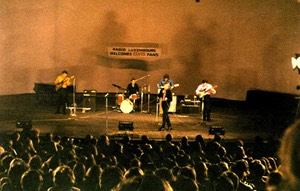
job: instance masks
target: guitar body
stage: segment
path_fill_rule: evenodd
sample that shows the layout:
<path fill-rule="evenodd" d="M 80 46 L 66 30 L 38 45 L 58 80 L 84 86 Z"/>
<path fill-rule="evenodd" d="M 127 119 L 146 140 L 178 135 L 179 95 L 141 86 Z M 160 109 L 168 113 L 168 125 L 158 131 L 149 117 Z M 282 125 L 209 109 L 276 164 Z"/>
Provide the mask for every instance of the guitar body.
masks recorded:
<path fill-rule="evenodd" d="M 55 85 L 55 90 L 57 91 L 62 88 L 63 84 L 69 80 L 73 79 L 76 77 L 74 76 L 70 76 L 72 77 L 67 77 L 67 78 L 63 80 L 59 83 Z"/>
<path fill-rule="evenodd" d="M 216 87 L 217 89 L 217 85 L 216 85 L 214 86 L 210 89 L 205 91 L 202 91 L 197 94 L 197 95 L 201 100 L 205 95 L 209 94 L 207 93 L 213 90 L 215 92 Z M 213 94 L 215 94 L 214 92 Z"/>

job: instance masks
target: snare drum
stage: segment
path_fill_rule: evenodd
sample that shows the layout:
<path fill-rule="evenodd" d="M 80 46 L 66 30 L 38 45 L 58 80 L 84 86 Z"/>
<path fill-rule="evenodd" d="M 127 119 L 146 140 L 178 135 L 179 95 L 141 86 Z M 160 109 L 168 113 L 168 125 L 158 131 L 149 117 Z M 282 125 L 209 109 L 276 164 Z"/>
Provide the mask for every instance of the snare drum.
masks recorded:
<path fill-rule="evenodd" d="M 128 99 L 125 100 L 121 103 L 120 108 L 123 113 L 130 113 L 133 109 L 133 103 Z"/>
<path fill-rule="evenodd" d="M 139 99 L 138 98 L 138 95 L 136 94 L 132 94 L 130 97 L 130 99 L 135 100 Z"/>
<path fill-rule="evenodd" d="M 123 101 L 124 99 L 124 95 L 122 94 L 118 94 L 117 96 L 117 100 L 116 101 L 119 106 Z"/>

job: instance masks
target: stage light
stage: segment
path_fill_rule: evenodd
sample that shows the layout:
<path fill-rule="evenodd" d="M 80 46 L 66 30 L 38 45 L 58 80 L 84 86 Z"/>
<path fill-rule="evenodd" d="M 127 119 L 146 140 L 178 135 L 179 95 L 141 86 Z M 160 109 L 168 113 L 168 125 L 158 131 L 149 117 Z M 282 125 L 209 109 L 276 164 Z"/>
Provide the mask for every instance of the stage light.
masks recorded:
<path fill-rule="evenodd" d="M 295 57 L 292 57 L 291 60 L 293 70 L 297 69 L 299 74 L 300 74 L 300 54 L 299 53 L 295 53 Z"/>

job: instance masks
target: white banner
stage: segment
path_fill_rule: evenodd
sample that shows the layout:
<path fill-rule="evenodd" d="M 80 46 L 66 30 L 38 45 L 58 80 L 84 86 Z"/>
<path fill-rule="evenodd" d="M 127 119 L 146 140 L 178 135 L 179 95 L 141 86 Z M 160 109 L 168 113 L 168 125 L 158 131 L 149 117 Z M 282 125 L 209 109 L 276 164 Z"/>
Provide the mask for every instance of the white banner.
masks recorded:
<path fill-rule="evenodd" d="M 108 56 L 111 57 L 127 59 L 139 59 L 159 58 L 161 55 L 161 48 L 142 47 L 108 47 L 107 49 L 108 53 Z"/>

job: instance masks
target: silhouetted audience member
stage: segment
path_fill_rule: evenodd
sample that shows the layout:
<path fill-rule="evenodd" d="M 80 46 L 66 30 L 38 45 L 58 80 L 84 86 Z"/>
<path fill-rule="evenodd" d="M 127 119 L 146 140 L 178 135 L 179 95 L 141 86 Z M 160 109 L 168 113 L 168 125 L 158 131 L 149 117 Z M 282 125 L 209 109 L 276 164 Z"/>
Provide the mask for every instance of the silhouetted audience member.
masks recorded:
<path fill-rule="evenodd" d="M 144 174 L 143 170 L 141 168 L 137 167 L 132 167 L 128 169 L 125 173 L 124 177 L 127 179 L 138 176 L 143 176 Z"/>
<path fill-rule="evenodd" d="M 234 185 L 231 179 L 226 176 L 222 175 L 218 177 L 214 182 L 214 191 L 234 191 Z"/>
<path fill-rule="evenodd" d="M 8 178 L 10 179 L 12 186 L 13 184 L 14 190 L 21 190 L 21 178 L 24 172 L 26 172 L 28 168 L 27 164 L 21 159 L 20 158 L 16 158 L 11 161 L 10 166 L 8 172 Z"/>
<path fill-rule="evenodd" d="M 48 191 L 63 191 L 61 190 L 70 191 L 80 191 L 80 189 L 76 187 L 74 187 L 75 181 L 75 177 L 73 171 L 70 167 L 66 166 L 60 166 L 56 168 L 53 173 L 53 178 L 54 186 L 49 188 Z"/>
<path fill-rule="evenodd" d="M 239 160 L 235 162 L 235 163 L 231 168 L 231 169 L 239 178 L 239 184 L 238 191 L 250 191 L 254 190 L 252 185 L 248 182 L 246 178 L 248 174 L 249 170 L 249 166 L 247 161 L 245 160 Z"/>
<path fill-rule="evenodd" d="M 209 184 L 208 172 L 208 168 L 205 162 L 197 162 L 199 163 L 195 163 L 196 178 L 198 183 L 199 190 L 202 191 L 200 190 L 205 190 L 205 186 Z"/>
<path fill-rule="evenodd" d="M 268 176 L 266 182 L 266 190 L 269 191 L 278 191 L 283 189 L 280 189 L 282 182 L 283 178 L 283 174 L 279 171 L 272 171 Z"/>
<path fill-rule="evenodd" d="M 174 191 L 198 191 L 199 189 L 198 185 L 195 180 L 192 179 L 188 177 L 182 175 L 178 175 L 175 182 L 172 184 L 171 184 L 173 188 Z"/>
<path fill-rule="evenodd" d="M 84 182 L 85 184 L 86 172 L 86 168 L 84 164 L 79 162 L 75 164 L 73 168 L 74 175 L 75 177 L 75 181 L 76 179 L 74 186 L 77 187 L 83 191 L 84 186 L 85 188 Z"/>
<path fill-rule="evenodd" d="M 175 177 L 173 175 L 171 169 L 165 168 L 167 167 L 164 167 L 157 169 L 155 172 L 156 175 L 165 180 L 169 182 L 169 183 L 174 182 Z"/>
<path fill-rule="evenodd" d="M 290 191 L 292 190 L 293 191 L 300 190 L 300 148 L 300 121 L 298 120 L 297 122 L 286 129 L 282 139 L 281 145 L 279 150 L 279 154 L 281 165 L 281 167 L 279 168 L 283 175 L 283 178 L 284 184 L 280 190 Z"/>
<path fill-rule="evenodd" d="M 234 189 L 232 190 L 236 191 L 238 190 L 239 184 L 239 177 L 233 172 L 229 170 L 230 171 L 226 171 L 222 173 L 222 176 L 225 176 L 229 178 L 232 182 L 234 187 L 233 187 Z"/>
<path fill-rule="evenodd" d="M 176 148 L 174 144 L 172 143 L 173 137 L 171 134 L 167 134 L 165 138 L 165 142 L 162 143 L 162 147 L 164 155 L 166 158 L 173 154 L 177 155 L 175 154 L 178 154 L 176 152 Z"/>
<path fill-rule="evenodd" d="M 265 191 L 266 189 L 266 176 L 265 178 L 266 173 L 266 169 L 264 165 L 262 164 L 260 160 L 255 160 L 250 163 L 249 168 L 250 173 L 252 176 L 250 181 L 254 186 L 254 188 L 258 191 Z"/>
<path fill-rule="evenodd" d="M 38 171 L 34 170 L 29 170 L 24 173 L 23 174 L 21 178 L 21 186 L 23 191 L 40 191 L 42 187 L 43 182 L 43 178 L 41 174 Z"/>
<path fill-rule="evenodd" d="M 156 175 L 146 175 L 142 177 L 142 181 L 140 185 L 138 190 L 149 191 L 171 191 L 173 190 L 169 183 Z"/>
<path fill-rule="evenodd" d="M 102 170 L 98 165 L 93 165 L 87 170 L 86 174 L 86 178 L 84 182 L 84 189 L 82 190 L 90 191 L 88 190 L 98 191 L 100 190 L 100 186 L 99 183 Z"/>
<path fill-rule="evenodd" d="M 107 167 L 104 169 L 103 170 L 100 179 L 100 187 L 101 191 L 109 191 L 113 189 L 122 181 L 123 177 L 123 173 L 119 167 L 115 166 L 110 166 L 112 167 Z"/>

